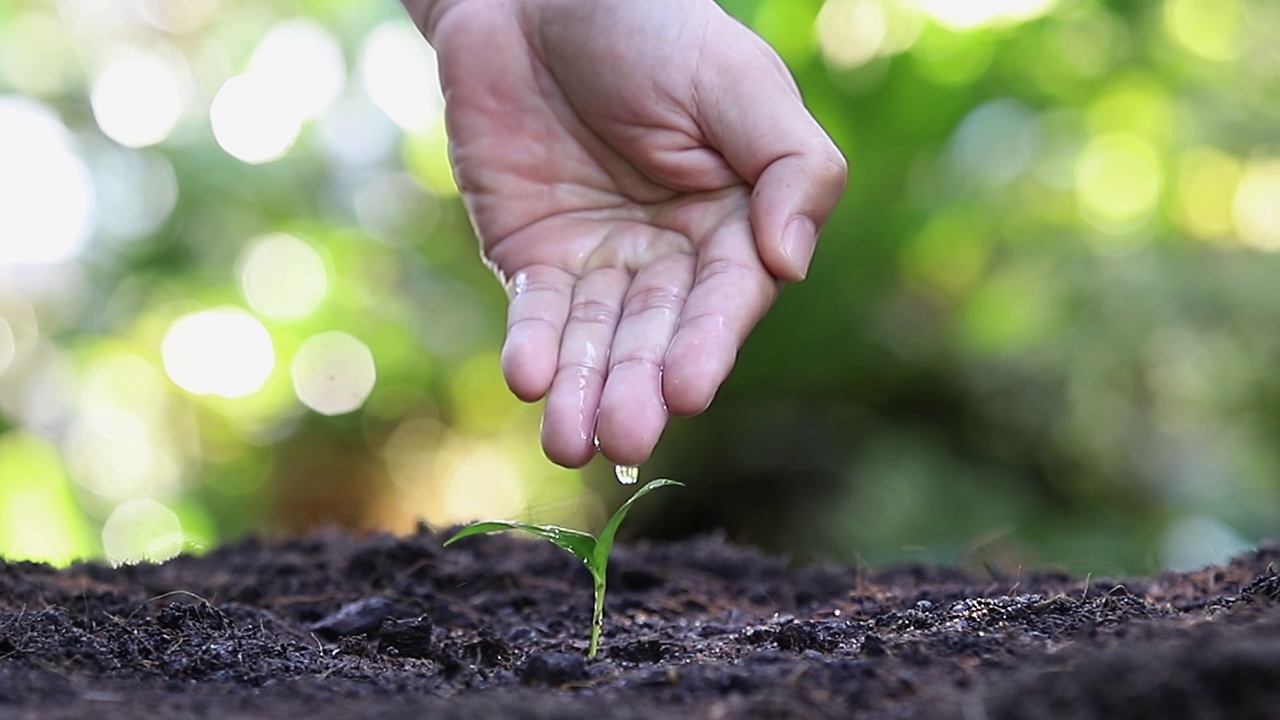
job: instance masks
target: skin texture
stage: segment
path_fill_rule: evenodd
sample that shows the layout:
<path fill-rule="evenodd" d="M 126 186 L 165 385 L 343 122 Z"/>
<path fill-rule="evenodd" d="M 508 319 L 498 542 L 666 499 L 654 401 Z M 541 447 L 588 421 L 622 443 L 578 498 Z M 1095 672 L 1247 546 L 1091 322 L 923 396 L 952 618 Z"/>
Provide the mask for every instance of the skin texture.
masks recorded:
<path fill-rule="evenodd" d="M 738 350 L 785 283 L 804 279 L 818 232 L 844 189 L 848 169 L 842 155 L 806 110 L 786 66 L 764 42 L 709 0 L 406 0 L 406 6 L 439 55 L 454 172 L 487 259 L 511 297 L 502 366 L 509 388 L 524 401 L 546 400 L 541 440 L 549 459 L 568 467 L 584 466 L 599 449 L 613 462 L 635 466 L 648 458 L 672 415 L 693 415 L 706 409 L 734 365 Z"/>

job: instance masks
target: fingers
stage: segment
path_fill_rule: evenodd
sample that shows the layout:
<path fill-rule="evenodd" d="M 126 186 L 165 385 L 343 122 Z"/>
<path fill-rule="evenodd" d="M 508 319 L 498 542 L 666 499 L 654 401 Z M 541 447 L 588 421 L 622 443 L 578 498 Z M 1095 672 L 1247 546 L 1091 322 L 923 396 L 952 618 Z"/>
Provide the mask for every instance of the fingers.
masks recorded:
<path fill-rule="evenodd" d="M 694 278 L 695 259 L 690 255 L 675 253 L 655 260 L 637 273 L 624 300 L 622 316 L 614 339 L 609 373 L 601 401 L 596 431 L 602 452 L 613 462 L 626 465 L 637 465 L 649 458 L 670 417 L 662 391 L 663 365 Z"/>
<path fill-rule="evenodd" d="M 640 267 L 634 278 L 619 268 L 597 268 L 580 277 L 544 266 L 536 266 L 515 275 L 507 341 L 503 354 L 504 375 L 514 392 L 527 401 L 547 396 L 541 438 L 548 458 L 570 468 L 587 464 L 599 448 L 614 463 L 637 465 L 649 458 L 672 413 L 691 416 L 705 410 L 733 367 L 740 346 L 777 296 L 777 281 L 763 265 L 753 245 L 748 220 L 741 216 L 716 230 L 695 257 L 681 252 L 663 255 Z"/>
<path fill-rule="evenodd" d="M 561 339 L 569 315 L 570 303 L 576 276 L 568 272 L 539 264 L 516 273 L 508 286 L 511 297 L 508 313 L 507 332 L 501 359 L 504 378 L 514 395 L 527 402 L 534 402 L 547 394 L 556 371 Z"/>
<path fill-rule="evenodd" d="M 699 87 L 700 125 L 707 137 L 739 175 L 754 186 L 750 215 L 758 252 L 768 270 L 781 281 L 797 281 L 805 278 L 816 245 L 817 233 L 839 200 L 847 181 L 847 162 L 827 135 L 807 110 L 783 64 L 768 46 L 756 38 L 743 53 L 721 57 L 718 64 L 709 63 Z"/>
<path fill-rule="evenodd" d="M 707 408 L 734 365 L 738 351 L 748 335 L 776 298 L 779 287 L 750 243 L 742 240 L 742 235 L 750 232 L 743 222 L 723 228 L 708 244 L 699 258 L 695 283 L 684 306 L 676 332 L 665 358 L 662 382 L 663 394 L 670 412 L 680 415 L 695 415 Z"/>
<path fill-rule="evenodd" d="M 557 367 L 547 395 L 542 432 L 543 449 L 551 460 L 567 467 L 582 467 L 595 455 L 595 424 L 610 359 L 610 352 L 630 277 L 626 272 L 612 268 L 601 268 L 587 273 L 576 283 L 559 347 Z"/>

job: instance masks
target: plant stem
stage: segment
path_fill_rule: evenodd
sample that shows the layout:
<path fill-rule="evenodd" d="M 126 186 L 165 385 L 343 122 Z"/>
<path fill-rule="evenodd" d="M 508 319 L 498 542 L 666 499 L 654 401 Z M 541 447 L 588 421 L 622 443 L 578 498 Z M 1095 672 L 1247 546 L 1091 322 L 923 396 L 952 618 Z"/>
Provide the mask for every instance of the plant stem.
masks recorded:
<path fill-rule="evenodd" d="M 606 589 L 606 582 L 604 572 L 593 574 L 594 586 L 594 604 L 589 647 L 587 659 L 591 660 L 596 656 L 602 627 L 602 622 Z"/>

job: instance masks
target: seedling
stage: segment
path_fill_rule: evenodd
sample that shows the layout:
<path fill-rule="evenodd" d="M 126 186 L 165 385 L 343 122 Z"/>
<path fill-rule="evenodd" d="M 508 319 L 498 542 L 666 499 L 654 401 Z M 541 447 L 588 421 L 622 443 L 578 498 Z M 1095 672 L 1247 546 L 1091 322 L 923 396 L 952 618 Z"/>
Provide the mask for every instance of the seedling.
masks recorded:
<path fill-rule="evenodd" d="M 599 638 L 601 632 L 606 589 L 606 573 L 609 556 L 617 531 L 633 503 L 641 497 L 658 488 L 666 486 L 683 486 L 683 483 L 668 479 L 655 479 L 642 487 L 633 495 L 609 518 L 598 538 L 584 532 L 551 525 L 541 525 L 512 521 L 484 521 L 467 526 L 447 540 L 443 545 L 447 546 L 463 538 L 476 535 L 515 530 L 525 532 L 547 540 L 572 554 L 584 563 L 592 576 L 594 588 L 594 606 L 587 659 L 593 659 L 597 653 Z"/>

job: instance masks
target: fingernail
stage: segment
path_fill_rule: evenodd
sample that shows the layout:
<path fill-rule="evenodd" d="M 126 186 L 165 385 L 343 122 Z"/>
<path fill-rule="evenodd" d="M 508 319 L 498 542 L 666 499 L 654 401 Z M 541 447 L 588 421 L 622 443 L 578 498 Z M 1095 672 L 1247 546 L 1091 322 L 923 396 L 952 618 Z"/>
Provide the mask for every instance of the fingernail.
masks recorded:
<path fill-rule="evenodd" d="M 816 225 L 812 219 L 802 216 L 798 216 L 791 219 L 785 227 L 782 240 L 782 251 L 799 279 L 803 279 L 807 276 L 809 268 L 816 246 Z"/>

